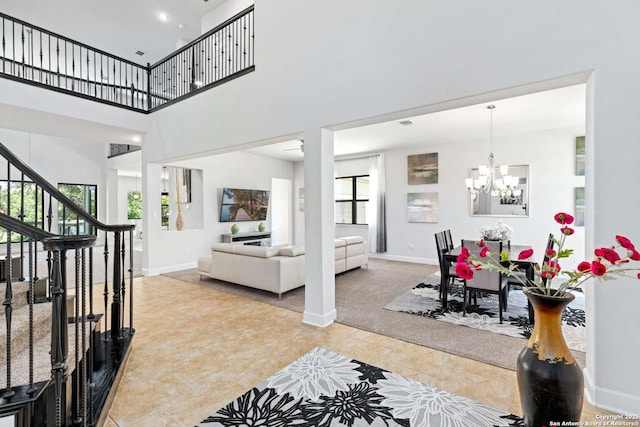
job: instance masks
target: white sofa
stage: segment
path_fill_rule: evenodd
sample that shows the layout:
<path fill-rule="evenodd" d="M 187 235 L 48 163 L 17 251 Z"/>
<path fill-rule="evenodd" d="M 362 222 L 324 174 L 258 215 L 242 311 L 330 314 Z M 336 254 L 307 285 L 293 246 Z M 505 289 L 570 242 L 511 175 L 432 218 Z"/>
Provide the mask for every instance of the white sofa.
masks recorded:
<path fill-rule="evenodd" d="M 198 259 L 198 271 L 201 276 L 212 278 L 255 288 L 272 292 L 280 295 L 289 290 L 303 286 L 305 282 L 305 256 L 304 247 L 300 246 L 288 247 L 273 247 L 246 245 L 234 243 L 218 243 L 211 246 L 211 256 Z M 351 236 L 335 239 L 335 270 L 336 274 L 367 265 L 368 259 L 365 240 L 359 236 Z"/>

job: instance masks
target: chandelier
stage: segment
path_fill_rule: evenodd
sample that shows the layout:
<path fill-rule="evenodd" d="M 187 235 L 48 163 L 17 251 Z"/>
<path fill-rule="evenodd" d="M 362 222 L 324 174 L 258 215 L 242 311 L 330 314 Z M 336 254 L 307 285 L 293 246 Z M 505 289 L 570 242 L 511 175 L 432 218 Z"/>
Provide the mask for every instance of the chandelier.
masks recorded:
<path fill-rule="evenodd" d="M 509 165 L 502 165 L 499 167 L 501 178 L 497 177 L 495 165 L 495 159 L 493 151 L 493 111 L 496 105 L 490 105 L 486 107 L 490 112 L 490 135 L 489 139 L 490 145 L 489 164 L 478 166 L 478 178 L 466 178 L 465 183 L 469 193 L 473 195 L 490 193 L 494 197 L 499 197 L 503 201 L 507 202 L 512 199 L 520 197 L 522 191 L 517 188 L 520 179 L 516 176 L 508 175 Z"/>

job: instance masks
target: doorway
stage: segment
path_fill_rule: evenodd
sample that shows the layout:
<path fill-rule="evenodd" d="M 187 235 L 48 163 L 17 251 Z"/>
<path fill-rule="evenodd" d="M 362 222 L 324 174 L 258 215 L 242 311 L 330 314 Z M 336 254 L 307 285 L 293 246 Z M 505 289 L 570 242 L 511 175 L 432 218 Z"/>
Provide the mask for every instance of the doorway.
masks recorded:
<path fill-rule="evenodd" d="M 291 222 L 290 218 L 291 214 L 292 198 L 292 181 L 287 179 L 272 178 L 271 217 L 272 231 L 271 246 L 289 245 L 291 242 Z"/>

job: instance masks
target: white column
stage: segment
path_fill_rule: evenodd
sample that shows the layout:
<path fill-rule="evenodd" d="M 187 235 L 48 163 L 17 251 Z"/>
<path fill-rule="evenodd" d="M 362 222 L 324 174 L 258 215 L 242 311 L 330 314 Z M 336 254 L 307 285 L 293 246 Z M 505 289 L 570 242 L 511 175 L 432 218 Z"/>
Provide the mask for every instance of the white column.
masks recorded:
<path fill-rule="evenodd" d="M 142 274 L 147 276 L 152 268 L 150 260 L 162 249 L 162 244 L 159 243 L 158 236 L 161 226 L 161 195 L 162 189 L 161 178 L 161 164 L 145 163 L 143 159 L 142 168 L 143 210 L 142 222 L 143 240 L 142 265 Z M 143 157 L 145 153 L 143 148 Z"/>
<path fill-rule="evenodd" d="M 330 325 L 336 319 L 335 300 L 335 259 L 334 182 L 334 175 L 333 132 L 325 129 L 315 129 L 304 132 L 304 171 L 305 193 L 305 310 L 303 316 L 303 322 L 312 325 L 322 327 Z"/>
<path fill-rule="evenodd" d="M 599 68 L 589 82 L 587 96 L 587 158 L 585 208 L 586 239 L 587 259 L 592 261 L 594 248 L 614 245 L 616 233 L 630 238 L 638 249 L 640 245 L 640 222 L 638 216 L 640 201 L 634 195 L 640 186 L 640 174 L 637 163 L 640 153 L 640 127 L 637 122 L 640 115 L 640 82 L 637 78 L 640 65 L 612 64 L 608 67 Z M 640 352 L 640 335 L 637 331 L 640 320 L 638 305 L 640 298 L 640 284 L 633 273 L 631 277 L 607 281 L 594 281 L 586 287 L 587 307 L 587 365 L 585 369 L 585 385 L 588 399 L 597 406 L 621 413 L 637 414 L 640 410 L 640 371 L 638 367 L 638 356 Z M 639 262 L 632 262 L 631 267 L 638 267 Z"/>

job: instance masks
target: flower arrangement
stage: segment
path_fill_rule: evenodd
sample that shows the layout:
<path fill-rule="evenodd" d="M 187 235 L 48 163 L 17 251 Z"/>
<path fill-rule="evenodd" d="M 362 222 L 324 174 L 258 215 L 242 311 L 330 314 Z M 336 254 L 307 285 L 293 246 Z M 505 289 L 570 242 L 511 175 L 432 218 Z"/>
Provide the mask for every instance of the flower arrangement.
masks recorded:
<path fill-rule="evenodd" d="M 498 220 L 495 226 L 484 226 L 480 228 L 481 239 L 486 240 L 501 240 L 506 241 L 510 240 L 513 229 L 505 224 L 500 220 Z"/>
<path fill-rule="evenodd" d="M 626 267 L 630 261 L 640 261 L 640 254 L 629 239 L 619 235 L 615 236 L 616 244 L 610 247 L 599 248 L 594 250 L 595 258 L 591 261 L 581 261 L 575 270 L 563 271 L 559 261 L 572 255 L 573 249 L 565 248 L 566 239 L 574 233 L 574 229 L 569 226 L 574 222 L 574 217 L 561 211 L 553 217 L 560 226 L 560 239 L 552 238 L 557 249 L 548 249 L 545 254 L 546 258 L 542 265 L 534 262 L 532 258 L 534 253 L 533 249 L 523 250 L 518 256 L 519 261 L 529 261 L 533 267 L 534 280 L 527 279 L 524 274 L 514 274 L 520 270 L 517 265 L 508 259 L 508 254 L 505 250 L 499 254 L 492 253 L 482 239 L 479 243 L 481 250 L 477 257 L 471 254 L 468 249 L 463 247 L 455 265 L 456 274 L 463 279 L 471 279 L 474 275 L 474 271 L 484 269 L 499 271 L 503 274 L 514 277 L 526 286 L 535 288 L 542 294 L 552 296 L 562 296 L 573 291 L 581 284 L 590 278 L 607 279 L 617 276 L 624 276 L 629 272 L 639 269 Z M 556 285 L 555 289 L 550 288 L 552 280 L 560 277 L 563 274 L 566 279 Z M 640 272 L 636 277 L 640 280 Z"/>

